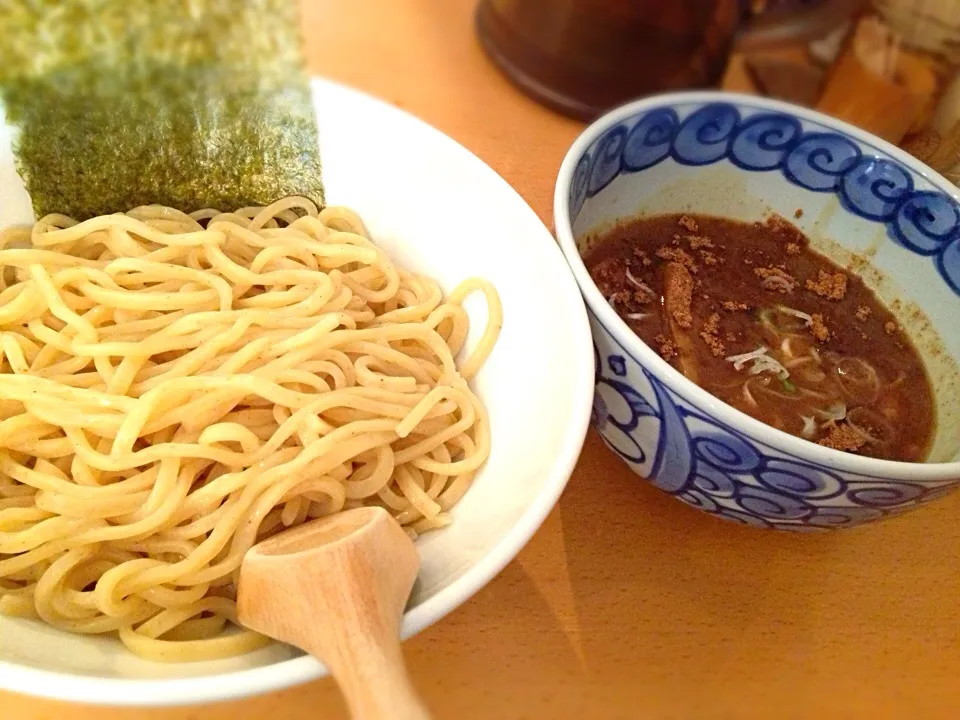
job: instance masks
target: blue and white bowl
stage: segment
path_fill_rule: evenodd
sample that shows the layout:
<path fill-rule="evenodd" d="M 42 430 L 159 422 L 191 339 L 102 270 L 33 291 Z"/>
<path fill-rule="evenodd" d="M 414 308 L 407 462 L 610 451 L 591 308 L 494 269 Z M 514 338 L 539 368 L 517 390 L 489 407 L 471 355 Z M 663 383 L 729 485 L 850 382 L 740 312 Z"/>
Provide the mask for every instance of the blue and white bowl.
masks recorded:
<path fill-rule="evenodd" d="M 949 493 L 960 481 L 960 206 L 956 188 L 904 152 L 856 128 L 818 113 L 779 102 L 718 92 L 659 95 L 618 108 L 592 124 L 571 147 L 562 165 L 555 192 L 555 224 L 559 241 L 587 302 L 595 344 L 596 382 L 593 423 L 609 447 L 640 475 L 685 502 L 720 517 L 760 527 L 794 530 L 849 527 L 900 513 Z M 678 212 L 701 213 L 752 222 L 776 212 L 798 225 L 810 238 L 812 247 L 845 266 L 856 269 L 905 326 L 923 356 L 935 389 L 939 425 L 928 463 L 906 463 L 869 459 L 828 449 L 773 429 L 709 395 L 666 363 L 622 322 L 592 281 L 581 258 L 598 232 L 633 216 Z"/>

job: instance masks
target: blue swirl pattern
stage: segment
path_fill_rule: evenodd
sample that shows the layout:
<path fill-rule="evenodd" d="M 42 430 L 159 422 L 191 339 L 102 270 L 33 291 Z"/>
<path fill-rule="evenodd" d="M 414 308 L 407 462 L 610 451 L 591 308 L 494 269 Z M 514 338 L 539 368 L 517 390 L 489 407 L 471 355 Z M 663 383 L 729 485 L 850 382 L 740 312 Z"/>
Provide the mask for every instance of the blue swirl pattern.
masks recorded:
<path fill-rule="evenodd" d="M 894 237 L 906 248 L 920 255 L 936 255 L 957 238 L 957 230 L 960 225 L 960 215 L 954 202 L 947 197 L 934 192 L 926 191 L 916 193 L 904 201 L 898 208 L 893 221 Z"/>
<path fill-rule="evenodd" d="M 777 169 L 781 164 L 785 154 L 802 134 L 800 123 L 792 117 L 778 113 L 757 115 L 744 122 L 734 139 L 729 158 L 735 164 L 750 171 L 763 171 Z"/>
<path fill-rule="evenodd" d="M 877 221 L 885 221 L 891 217 L 902 201 L 913 193 L 914 185 L 912 177 L 900 164 L 879 158 L 866 156 L 861 158 L 857 165 L 843 176 L 840 183 L 841 200 L 846 208 L 859 215 Z"/>
<path fill-rule="evenodd" d="M 639 172 L 670 158 L 685 166 L 703 166 L 726 160 L 750 172 L 778 171 L 790 182 L 810 191 L 836 194 L 847 211 L 867 220 L 884 224 L 890 237 L 901 246 L 917 254 L 931 257 L 939 274 L 956 295 L 960 296 L 960 209 L 954 199 L 938 191 L 916 189 L 911 172 L 900 163 L 841 134 L 807 121 L 809 130 L 789 114 L 759 110 L 751 114 L 751 107 L 726 103 L 701 104 L 682 120 L 673 107 L 659 107 L 627 119 L 607 130 L 577 162 L 570 191 L 571 221 L 575 220 L 587 199 L 596 195 L 621 174 Z"/>
<path fill-rule="evenodd" d="M 687 165 L 705 165 L 714 163 L 728 156 L 731 142 L 740 122 L 740 114 L 733 105 L 717 103 L 703 106 L 684 120 L 673 145 L 673 156 L 680 162 Z"/>
<path fill-rule="evenodd" d="M 858 146 L 846 137 L 828 133 L 809 133 L 797 142 L 786 156 L 783 165 L 783 171 L 786 178 L 804 189 L 821 192 L 835 192 L 840 185 L 843 176 L 857 166 L 862 154 Z"/>
<path fill-rule="evenodd" d="M 623 152 L 623 169 L 629 172 L 636 172 L 654 166 L 669 155 L 679 126 L 679 118 L 674 110 L 668 108 L 651 111 L 639 120 L 629 132 Z"/>
<path fill-rule="evenodd" d="M 606 444 L 637 472 L 682 501 L 714 516 L 752 526 L 797 531 L 845 528 L 882 519 L 943 496 L 960 481 L 922 483 L 881 479 L 843 471 L 793 456 L 735 430 L 664 385 L 621 345 L 592 314 L 597 389 L 592 420 Z"/>
<path fill-rule="evenodd" d="M 590 170 L 588 186 L 588 194 L 591 196 L 595 195 L 605 187 L 620 173 L 622 152 L 625 146 L 628 133 L 625 127 L 621 125 L 617 125 L 606 133 L 601 139 Z"/>

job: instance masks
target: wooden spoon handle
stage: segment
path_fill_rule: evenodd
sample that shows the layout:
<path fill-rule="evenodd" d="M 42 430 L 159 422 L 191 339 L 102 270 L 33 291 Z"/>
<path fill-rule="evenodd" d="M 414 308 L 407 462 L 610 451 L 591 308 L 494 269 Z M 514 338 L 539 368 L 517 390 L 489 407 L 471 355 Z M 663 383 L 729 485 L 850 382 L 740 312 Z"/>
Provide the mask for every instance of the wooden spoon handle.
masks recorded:
<path fill-rule="evenodd" d="M 419 569 L 417 549 L 401 527 L 383 508 L 363 507 L 301 525 L 262 542 L 247 553 L 242 565 L 237 609 L 241 624 L 300 648 L 324 662 L 339 683 L 355 720 L 429 720 L 430 716 L 407 676 L 398 636 L 403 612 Z"/>
<path fill-rule="evenodd" d="M 340 639 L 352 645 L 347 654 L 352 660 L 330 668 L 341 688 L 354 720 L 430 720 L 431 716 L 412 684 L 406 670 L 399 641 L 394 638 L 379 637 L 377 643 L 344 634 Z"/>

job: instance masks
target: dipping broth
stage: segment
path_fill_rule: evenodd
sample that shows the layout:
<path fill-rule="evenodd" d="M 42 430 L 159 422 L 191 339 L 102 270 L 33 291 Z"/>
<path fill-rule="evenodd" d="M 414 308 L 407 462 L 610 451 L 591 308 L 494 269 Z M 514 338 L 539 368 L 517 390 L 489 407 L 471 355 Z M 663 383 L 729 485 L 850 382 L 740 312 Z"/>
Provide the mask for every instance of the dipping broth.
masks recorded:
<path fill-rule="evenodd" d="M 927 456 L 936 422 L 933 390 L 919 354 L 895 318 L 859 277 L 811 249 L 805 235 L 780 217 L 753 224 L 706 216 L 666 215 L 631 220 L 600 237 L 585 263 L 601 292 L 637 335 L 675 368 L 711 394 L 768 425 L 831 448 L 876 458 L 920 462 Z"/>

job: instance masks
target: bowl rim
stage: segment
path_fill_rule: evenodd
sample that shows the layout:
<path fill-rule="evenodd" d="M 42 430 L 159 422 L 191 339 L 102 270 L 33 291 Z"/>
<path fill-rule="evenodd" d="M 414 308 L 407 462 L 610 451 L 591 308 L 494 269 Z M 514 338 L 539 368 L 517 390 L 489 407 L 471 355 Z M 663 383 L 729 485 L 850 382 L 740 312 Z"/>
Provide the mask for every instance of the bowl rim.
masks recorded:
<path fill-rule="evenodd" d="M 577 365 L 576 383 L 564 390 L 574 398 L 562 440 L 562 450 L 550 459 L 544 483 L 508 532 L 463 574 L 404 614 L 400 635 L 404 641 L 438 622 L 478 593 L 515 559 L 555 508 L 578 462 L 588 433 L 594 391 L 594 362 L 588 311 L 562 253 L 543 220 L 522 195 L 497 171 L 463 144 L 427 122 L 368 93 L 313 74 L 310 78 L 312 94 L 321 89 L 352 95 L 374 103 L 436 134 L 438 142 L 454 147 L 492 176 L 500 187 L 501 197 L 522 205 L 539 230 L 526 241 L 541 246 L 545 257 L 553 258 L 547 268 L 569 300 L 573 314 L 566 317 L 565 335 L 572 351 L 563 361 Z M 0 659 L 0 690 L 63 702 L 110 707 L 171 707 L 232 701 L 289 688 L 329 675 L 324 665 L 306 654 L 256 667 L 187 677 L 139 679 L 107 677 L 55 671 Z M 3 117 L 0 103 L 0 123 Z"/>
<path fill-rule="evenodd" d="M 717 419 L 751 440 L 832 469 L 898 482 L 940 482 L 960 476 L 960 460 L 919 463 L 868 458 L 821 446 L 765 424 L 715 397 L 695 384 L 664 360 L 636 335 L 606 301 L 590 276 L 577 247 L 570 219 L 570 190 L 578 162 L 591 145 L 613 126 L 647 110 L 681 104 L 688 105 L 721 102 L 763 110 L 775 111 L 824 126 L 887 155 L 902 164 L 911 173 L 922 177 L 960 205 L 958 190 L 939 174 L 892 144 L 847 123 L 816 111 L 785 102 L 739 93 L 720 91 L 681 91 L 651 95 L 622 105 L 607 112 L 584 129 L 565 154 L 557 178 L 554 195 L 554 227 L 561 248 L 584 296 L 589 314 L 610 333 L 625 352 L 639 365 L 647 367 L 676 394 L 691 404 L 705 409 Z"/>

